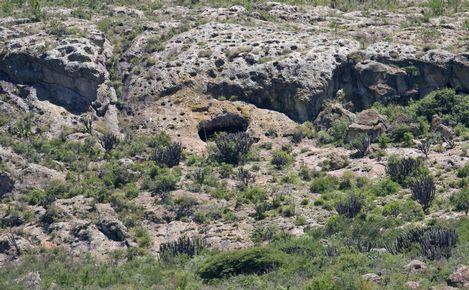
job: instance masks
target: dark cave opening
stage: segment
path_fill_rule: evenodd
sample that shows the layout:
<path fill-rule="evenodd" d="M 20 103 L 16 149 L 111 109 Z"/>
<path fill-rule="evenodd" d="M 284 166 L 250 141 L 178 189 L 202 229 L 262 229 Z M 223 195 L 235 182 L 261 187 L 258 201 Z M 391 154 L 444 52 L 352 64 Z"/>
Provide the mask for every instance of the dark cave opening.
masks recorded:
<path fill-rule="evenodd" d="M 205 142 L 213 137 L 217 134 L 223 132 L 230 133 L 245 132 L 250 124 L 247 119 L 243 117 L 236 114 L 226 114 L 221 116 L 218 116 L 210 120 L 204 120 L 199 123 L 198 128 L 198 133 L 201 140 Z"/>

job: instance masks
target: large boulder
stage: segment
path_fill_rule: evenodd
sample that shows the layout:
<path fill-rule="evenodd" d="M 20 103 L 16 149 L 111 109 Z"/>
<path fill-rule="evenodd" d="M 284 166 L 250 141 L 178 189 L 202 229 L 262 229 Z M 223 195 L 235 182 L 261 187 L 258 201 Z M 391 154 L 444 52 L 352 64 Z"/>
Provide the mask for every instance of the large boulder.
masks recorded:
<path fill-rule="evenodd" d="M 386 117 L 380 114 L 374 109 L 369 109 L 361 112 L 356 115 L 355 122 L 350 125 L 347 130 L 346 135 L 346 140 L 349 141 L 353 140 L 358 137 L 366 135 L 372 140 L 376 139 L 380 135 L 386 132 L 389 125 Z"/>
<path fill-rule="evenodd" d="M 322 110 L 314 121 L 314 125 L 321 130 L 327 130 L 331 128 L 334 121 L 343 119 L 351 123 L 355 120 L 356 116 L 355 114 L 345 109 L 341 104 L 333 102 L 335 103 L 330 103 L 325 106 L 324 110 Z"/>
<path fill-rule="evenodd" d="M 36 24 L 24 24 L 15 26 L 16 35 L 11 35 L 5 42 L 0 51 L 0 79 L 5 79 L 16 84 L 22 84 L 32 86 L 35 90 L 36 97 L 40 100 L 47 100 L 66 109 L 70 112 L 79 114 L 88 110 L 91 105 L 100 115 L 104 115 L 109 105 L 114 101 L 116 95 L 113 88 L 106 85 L 109 80 L 109 74 L 106 68 L 106 62 L 112 55 L 112 47 L 101 32 L 88 22 L 69 20 L 64 23 L 63 31 L 50 28 L 41 23 Z M 32 25 L 38 26 L 33 28 Z"/>
<path fill-rule="evenodd" d="M 469 267 L 467 266 L 461 265 L 463 266 L 459 266 L 449 277 L 448 280 L 448 284 L 455 287 L 460 287 L 465 288 L 463 289 L 469 288 Z"/>

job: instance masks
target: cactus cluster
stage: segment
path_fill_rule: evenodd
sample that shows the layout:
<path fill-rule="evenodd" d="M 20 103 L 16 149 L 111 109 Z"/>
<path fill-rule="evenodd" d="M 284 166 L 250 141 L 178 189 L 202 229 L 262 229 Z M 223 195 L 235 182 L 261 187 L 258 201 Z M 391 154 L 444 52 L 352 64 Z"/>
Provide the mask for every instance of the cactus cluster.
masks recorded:
<path fill-rule="evenodd" d="M 181 143 L 177 142 L 173 142 L 166 146 L 157 147 L 153 155 L 153 160 L 159 164 L 159 165 L 166 166 L 170 168 L 179 165 L 182 155 L 182 148 Z"/>
<path fill-rule="evenodd" d="M 160 245 L 160 250 L 159 254 L 162 259 L 167 259 L 181 254 L 185 254 L 192 257 L 200 253 L 204 249 L 206 248 L 206 243 L 202 239 L 193 237 L 189 237 L 183 236 L 185 237 L 181 237 L 175 241 L 169 242 L 164 243 Z"/>
<path fill-rule="evenodd" d="M 387 246 L 387 248 L 390 252 L 395 254 L 405 252 L 410 249 L 416 244 L 420 250 L 420 254 L 425 257 L 432 260 L 444 258 L 449 258 L 451 254 L 451 250 L 456 244 L 458 240 L 458 236 L 455 230 L 439 227 L 431 227 L 427 228 L 414 228 L 407 231 L 396 238 L 393 243 Z"/>
<path fill-rule="evenodd" d="M 238 164 L 249 151 L 252 145 L 254 140 L 247 133 L 243 132 L 236 133 L 231 133 L 218 136 L 215 140 L 217 151 L 215 154 L 218 161 L 233 164 Z"/>
<path fill-rule="evenodd" d="M 358 196 L 353 193 L 351 193 L 346 199 L 339 202 L 336 206 L 336 211 L 341 215 L 345 216 L 349 218 L 354 218 L 360 211 L 363 206 L 363 198 L 362 196 Z"/>

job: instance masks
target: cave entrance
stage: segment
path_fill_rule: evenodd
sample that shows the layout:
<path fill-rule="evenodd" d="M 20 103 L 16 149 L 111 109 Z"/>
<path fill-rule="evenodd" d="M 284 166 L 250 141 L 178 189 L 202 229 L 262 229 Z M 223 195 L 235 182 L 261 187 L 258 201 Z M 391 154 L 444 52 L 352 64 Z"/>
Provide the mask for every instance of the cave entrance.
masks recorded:
<path fill-rule="evenodd" d="M 245 132 L 250 124 L 247 119 L 243 117 L 236 114 L 226 114 L 221 116 L 218 116 L 210 120 L 205 120 L 200 122 L 198 126 L 198 133 L 201 140 L 205 142 L 211 138 L 218 133 L 224 132 L 229 133 Z"/>

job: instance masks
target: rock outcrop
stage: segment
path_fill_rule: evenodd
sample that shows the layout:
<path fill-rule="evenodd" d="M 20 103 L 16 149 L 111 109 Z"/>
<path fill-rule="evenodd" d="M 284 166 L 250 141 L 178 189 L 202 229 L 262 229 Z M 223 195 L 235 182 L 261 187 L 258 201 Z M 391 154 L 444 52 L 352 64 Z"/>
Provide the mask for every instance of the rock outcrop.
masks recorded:
<path fill-rule="evenodd" d="M 28 23 L 15 26 L 12 35 L 1 33 L 5 39 L 0 52 L 0 78 L 14 84 L 31 86 L 33 90 L 33 96 L 39 100 L 46 100 L 63 107 L 73 114 L 80 114 L 94 108 L 98 116 L 103 116 L 110 111 L 111 119 L 114 109 L 112 104 L 116 102 L 116 94 L 113 88 L 109 86 L 109 73 L 106 68 L 106 62 L 112 55 L 112 47 L 101 32 L 94 27 L 91 23 L 73 20 L 65 22 L 62 27 L 46 27 L 42 24 Z M 39 26 L 33 28 L 33 24 Z"/>
<path fill-rule="evenodd" d="M 14 186 L 14 181 L 10 176 L 10 175 L 5 172 L 0 172 L 0 198 L 9 193 L 13 190 Z"/>
<path fill-rule="evenodd" d="M 465 288 L 463 289 L 469 288 L 469 267 L 461 265 L 449 276 L 448 280 L 448 284 L 455 287 L 460 287 Z"/>

